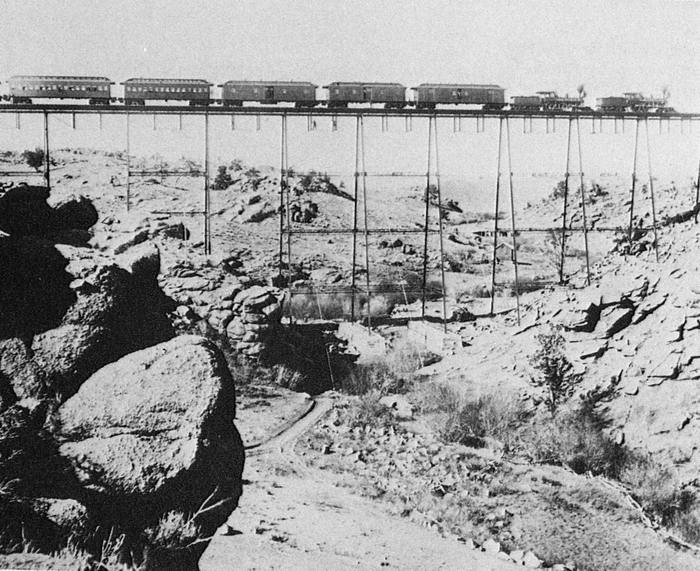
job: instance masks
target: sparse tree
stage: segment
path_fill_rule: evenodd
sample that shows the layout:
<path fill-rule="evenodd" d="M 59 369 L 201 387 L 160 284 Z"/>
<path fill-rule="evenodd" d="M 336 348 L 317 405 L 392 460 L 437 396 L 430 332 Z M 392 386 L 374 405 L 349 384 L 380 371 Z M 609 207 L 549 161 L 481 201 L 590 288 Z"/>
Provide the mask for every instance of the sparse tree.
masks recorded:
<path fill-rule="evenodd" d="M 576 378 L 572 373 L 572 365 L 564 351 L 565 340 L 558 329 L 552 328 L 548 331 L 540 333 L 536 337 L 539 347 L 530 358 L 530 364 L 537 371 L 538 376 L 532 378 L 533 384 L 546 390 L 545 402 L 552 413 L 556 412 L 557 406 L 570 397 L 574 389 Z"/>

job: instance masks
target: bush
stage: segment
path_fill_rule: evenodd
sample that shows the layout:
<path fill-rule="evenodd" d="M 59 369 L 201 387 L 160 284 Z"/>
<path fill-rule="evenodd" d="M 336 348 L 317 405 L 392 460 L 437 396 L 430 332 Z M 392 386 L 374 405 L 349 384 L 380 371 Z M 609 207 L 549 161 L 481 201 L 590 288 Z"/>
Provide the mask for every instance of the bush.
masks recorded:
<path fill-rule="evenodd" d="M 568 399 L 573 391 L 577 379 L 571 372 L 573 367 L 564 352 L 564 339 L 558 329 L 552 328 L 548 331 L 540 333 L 536 336 L 539 347 L 530 358 L 530 364 L 540 375 L 531 379 L 536 386 L 544 388 L 546 392 L 545 401 L 551 412 L 555 411 L 558 405 Z"/>
<path fill-rule="evenodd" d="M 439 357 L 420 347 L 403 336 L 393 341 L 386 354 L 369 362 L 356 365 L 349 370 L 340 380 L 340 389 L 348 394 L 361 395 L 375 390 L 381 395 L 403 393 L 408 390 L 412 376 L 416 371 L 424 366 L 438 361 Z"/>
<path fill-rule="evenodd" d="M 528 414 L 521 402 L 514 398 L 496 394 L 481 395 L 472 400 L 465 400 L 463 394 L 444 383 L 428 383 L 425 388 L 421 399 L 424 403 L 422 411 L 435 413 L 434 425 L 439 438 L 445 442 L 453 442 L 478 447 L 483 446 L 485 438 L 493 438 L 502 443 L 507 450 L 511 449 L 516 445 L 519 428 L 527 418 Z"/>
<path fill-rule="evenodd" d="M 36 170 L 37 172 L 40 171 L 44 164 L 45 158 L 45 154 L 42 148 L 37 147 L 34 151 L 29 150 L 25 150 L 21 155 L 22 159 L 26 162 L 28 166 Z"/>
<path fill-rule="evenodd" d="M 233 180 L 227 170 L 226 165 L 220 165 L 216 176 L 212 185 L 212 189 L 217 190 L 225 190 L 233 184 Z"/>
<path fill-rule="evenodd" d="M 618 477 L 626 458 L 624 449 L 618 446 L 604 434 L 602 421 L 590 406 L 581 406 L 568 410 L 559 410 L 554 414 L 537 414 L 523 431 L 520 437 L 520 449 L 532 460 L 536 462 L 564 465 L 580 474 L 590 472 L 594 474 L 601 474 L 611 477 Z"/>
<path fill-rule="evenodd" d="M 663 524 L 669 524 L 677 513 L 688 507 L 690 502 L 690 497 L 682 491 L 676 472 L 671 467 L 662 465 L 655 461 L 650 457 L 637 454 L 630 456 L 627 463 L 621 472 L 620 479 L 630 487 L 632 494 L 646 512 L 650 512 L 657 516 Z"/>
<path fill-rule="evenodd" d="M 352 403 L 348 409 L 345 423 L 351 428 L 378 427 L 386 427 L 395 425 L 396 423 L 392 414 L 389 408 L 380 403 L 381 395 L 378 391 L 371 391 L 359 397 L 356 401 Z"/>

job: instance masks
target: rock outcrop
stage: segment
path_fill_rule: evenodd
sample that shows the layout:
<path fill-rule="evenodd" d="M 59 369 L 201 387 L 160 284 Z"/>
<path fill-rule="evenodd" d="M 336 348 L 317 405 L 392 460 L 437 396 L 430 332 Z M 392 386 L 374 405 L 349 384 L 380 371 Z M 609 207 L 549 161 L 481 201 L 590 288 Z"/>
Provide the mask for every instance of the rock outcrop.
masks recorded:
<path fill-rule="evenodd" d="M 235 316 L 228 324 L 226 328 L 226 333 L 236 350 L 248 356 L 255 357 L 263 356 L 270 346 L 272 342 L 281 317 L 282 309 L 281 300 L 283 295 L 280 291 L 273 288 L 258 286 L 254 286 L 239 293 L 234 300 L 232 310 Z"/>

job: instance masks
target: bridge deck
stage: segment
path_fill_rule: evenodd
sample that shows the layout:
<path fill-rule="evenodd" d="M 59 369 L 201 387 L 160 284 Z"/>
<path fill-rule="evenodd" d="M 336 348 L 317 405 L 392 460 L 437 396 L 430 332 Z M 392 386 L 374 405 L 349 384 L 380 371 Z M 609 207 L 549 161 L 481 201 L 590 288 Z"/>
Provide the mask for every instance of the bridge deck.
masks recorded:
<path fill-rule="evenodd" d="M 364 107 L 336 108 L 319 107 L 315 108 L 298 108 L 279 106 L 248 106 L 244 107 L 152 105 L 141 107 L 117 105 L 53 104 L 0 104 L 0 113 L 55 114 L 107 114 L 136 115 L 143 114 L 232 115 L 301 116 L 305 117 L 316 116 L 361 116 L 430 117 L 480 117 L 539 118 L 574 118 L 619 119 L 661 119 L 694 120 L 700 119 L 700 113 L 675 113 L 652 114 L 625 112 L 616 113 L 595 111 L 536 111 L 488 110 L 453 108 L 428 110 L 411 108 L 399 109 L 370 108 Z"/>

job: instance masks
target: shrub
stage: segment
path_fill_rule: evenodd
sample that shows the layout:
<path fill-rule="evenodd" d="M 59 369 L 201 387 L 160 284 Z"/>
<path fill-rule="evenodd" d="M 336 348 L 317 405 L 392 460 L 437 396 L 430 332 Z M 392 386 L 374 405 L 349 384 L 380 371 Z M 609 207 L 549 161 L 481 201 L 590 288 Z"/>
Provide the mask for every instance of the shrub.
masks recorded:
<path fill-rule="evenodd" d="M 537 334 L 536 339 L 539 346 L 530 359 L 531 366 L 540 374 L 532 379 L 533 384 L 546 390 L 545 401 L 551 412 L 555 411 L 558 405 L 567 399 L 573 391 L 577 379 L 572 373 L 572 366 L 564 352 L 564 339 L 558 329 L 552 328 L 547 331 Z"/>
<path fill-rule="evenodd" d="M 413 374 L 420 368 L 426 365 L 437 361 L 439 357 L 420 347 L 405 337 L 400 337 L 392 343 L 386 354 L 369 362 L 356 365 L 349 370 L 340 380 L 340 389 L 350 394 L 361 395 L 376 390 L 380 395 L 402 393 L 407 391 Z"/>
<path fill-rule="evenodd" d="M 437 434 L 444 441 L 482 447 L 484 438 L 493 438 L 502 443 L 506 449 L 511 449 L 516 445 L 519 429 L 528 414 L 521 402 L 514 398 L 496 394 L 485 394 L 471 400 L 466 400 L 462 393 L 444 383 L 429 383 L 426 387 L 422 400 L 430 404 L 423 405 L 423 411 L 437 412 L 434 423 Z"/>
<path fill-rule="evenodd" d="M 44 164 L 45 158 L 45 154 L 42 148 L 37 147 L 34 151 L 30 150 L 26 150 L 21 154 L 22 159 L 26 162 L 28 166 L 36 170 L 37 172 L 40 171 Z"/>
<path fill-rule="evenodd" d="M 579 473 L 603 474 L 612 477 L 618 477 L 625 461 L 624 449 L 618 446 L 604 434 L 602 421 L 590 406 L 581 406 L 568 410 L 559 410 L 554 414 L 537 414 L 523 431 L 520 437 L 520 449 L 532 460 L 536 462 L 564 465 Z"/>
<path fill-rule="evenodd" d="M 392 426 L 396 424 L 393 416 L 389 408 L 380 403 L 381 395 L 378 391 L 371 391 L 359 397 L 355 402 L 353 402 L 347 410 L 345 423 L 352 428 L 361 427 L 381 427 Z"/>
<path fill-rule="evenodd" d="M 220 165 L 216 176 L 212 185 L 212 189 L 217 190 L 225 190 L 234 183 L 230 174 L 229 174 L 225 165 Z"/>
<path fill-rule="evenodd" d="M 662 465 L 647 456 L 637 454 L 630 456 L 620 475 L 620 479 L 630 487 L 632 494 L 645 511 L 651 512 L 659 518 L 663 524 L 668 524 L 676 513 L 688 506 L 690 498 L 682 490 L 676 472 L 671 467 Z"/>

